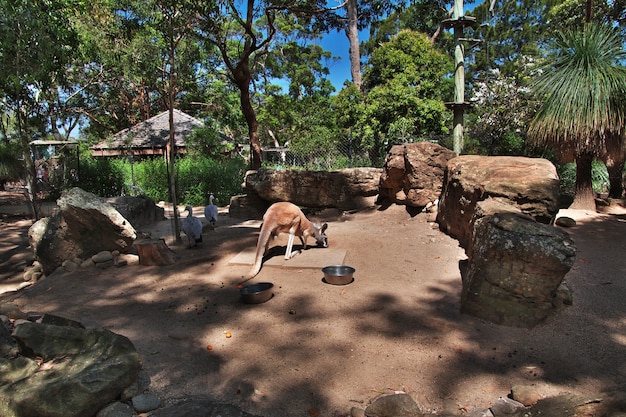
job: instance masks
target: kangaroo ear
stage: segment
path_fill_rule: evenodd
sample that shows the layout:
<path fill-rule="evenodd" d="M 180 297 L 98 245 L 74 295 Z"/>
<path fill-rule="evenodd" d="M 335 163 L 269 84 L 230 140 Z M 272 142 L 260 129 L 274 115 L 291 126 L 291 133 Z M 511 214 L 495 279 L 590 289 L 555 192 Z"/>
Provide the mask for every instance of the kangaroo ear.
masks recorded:
<path fill-rule="evenodd" d="M 321 233 L 324 233 L 328 226 L 327 222 L 326 224 L 325 222 L 321 227 Z"/>

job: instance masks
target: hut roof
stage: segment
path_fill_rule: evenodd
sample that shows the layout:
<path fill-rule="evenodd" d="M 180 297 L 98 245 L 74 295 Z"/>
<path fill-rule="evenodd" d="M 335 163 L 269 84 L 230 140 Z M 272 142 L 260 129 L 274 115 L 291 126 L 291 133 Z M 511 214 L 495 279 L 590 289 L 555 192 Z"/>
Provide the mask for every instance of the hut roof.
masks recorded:
<path fill-rule="evenodd" d="M 157 115 L 130 128 L 125 129 L 115 134 L 109 139 L 103 141 L 91 147 L 95 152 L 95 155 L 112 155 L 124 153 L 131 147 L 134 152 L 148 154 L 163 154 L 169 138 L 169 112 L 165 111 Z M 175 140 L 177 148 L 185 148 L 185 141 L 195 128 L 204 126 L 203 122 L 175 108 L 173 112 L 174 122 Z"/>

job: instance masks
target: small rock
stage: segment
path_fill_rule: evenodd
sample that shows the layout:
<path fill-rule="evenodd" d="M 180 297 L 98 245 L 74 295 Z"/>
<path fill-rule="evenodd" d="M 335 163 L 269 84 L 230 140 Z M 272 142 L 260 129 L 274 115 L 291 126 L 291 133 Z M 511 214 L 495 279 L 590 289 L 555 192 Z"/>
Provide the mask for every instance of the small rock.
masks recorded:
<path fill-rule="evenodd" d="M 140 394 L 132 398 L 132 403 L 133 407 L 137 412 L 141 413 L 151 411 L 156 409 L 160 407 L 161 403 L 160 399 L 156 395 L 150 394 Z"/>
<path fill-rule="evenodd" d="M 568 228 L 576 225 L 576 221 L 572 218 L 564 216 L 560 217 L 555 220 L 555 224 L 559 226 Z"/>
<path fill-rule="evenodd" d="M 32 268 L 35 270 L 39 271 L 43 271 L 43 268 L 42 264 L 38 261 L 34 261 L 32 265 Z"/>
<path fill-rule="evenodd" d="M 464 417 L 494 417 L 494 416 L 490 409 L 475 409 L 465 414 L 464 413 Z"/>
<path fill-rule="evenodd" d="M 92 259 L 87 259 L 80 264 L 80 268 L 83 269 L 85 269 L 90 268 L 95 266 L 95 264 Z"/>
<path fill-rule="evenodd" d="M 132 417 L 135 415 L 132 408 L 127 404 L 120 402 L 117 402 L 110 404 L 101 410 L 96 414 L 96 417 Z"/>
<path fill-rule="evenodd" d="M 573 305 L 573 295 L 572 291 L 568 285 L 564 282 L 561 282 L 557 288 L 552 300 L 552 305 L 556 308 L 562 307 L 564 306 Z"/>
<path fill-rule="evenodd" d="M 456 400 L 450 399 L 444 399 L 443 404 L 443 413 L 446 414 L 458 414 L 460 409 L 459 405 Z"/>
<path fill-rule="evenodd" d="M 365 410 L 361 409 L 357 407 L 352 407 L 350 413 L 350 417 L 366 417 Z"/>
<path fill-rule="evenodd" d="M 104 269 L 108 268 L 113 266 L 114 264 L 113 260 L 111 259 L 112 260 L 101 262 L 94 263 L 97 268 Z"/>
<path fill-rule="evenodd" d="M 541 398 L 541 394 L 536 386 L 528 385 L 517 385 L 512 387 L 511 392 L 511 396 L 513 400 L 517 401 L 526 406 L 535 405 Z"/>
<path fill-rule="evenodd" d="M 115 257 L 114 266 L 118 267 L 122 267 L 127 266 L 128 262 L 124 259 L 120 258 L 116 258 Z"/>
<path fill-rule="evenodd" d="M 111 261 L 113 260 L 113 256 L 111 252 L 109 251 L 102 251 L 90 257 L 95 264 Z"/>
<path fill-rule="evenodd" d="M 139 257 L 138 255 L 130 254 L 120 254 L 118 258 L 117 259 L 125 261 L 127 265 L 139 265 Z"/>
<path fill-rule="evenodd" d="M 514 400 L 507 397 L 501 397 L 489 408 L 495 417 L 505 416 L 508 415 L 513 414 L 525 408 L 524 404 Z"/>
<path fill-rule="evenodd" d="M 28 281 L 34 280 L 34 276 L 35 272 L 33 269 L 26 269 L 24 272 L 23 277 L 23 281 L 29 282 Z"/>
<path fill-rule="evenodd" d="M 70 260 L 65 260 L 62 264 L 62 266 L 66 271 L 71 272 L 78 270 L 79 266 L 79 265 L 74 262 Z"/>
<path fill-rule="evenodd" d="M 378 398 L 374 403 L 367 407 L 365 411 L 365 415 L 374 415 L 378 417 L 410 417 L 421 414 L 420 408 L 410 395 L 406 394 L 393 394 Z"/>

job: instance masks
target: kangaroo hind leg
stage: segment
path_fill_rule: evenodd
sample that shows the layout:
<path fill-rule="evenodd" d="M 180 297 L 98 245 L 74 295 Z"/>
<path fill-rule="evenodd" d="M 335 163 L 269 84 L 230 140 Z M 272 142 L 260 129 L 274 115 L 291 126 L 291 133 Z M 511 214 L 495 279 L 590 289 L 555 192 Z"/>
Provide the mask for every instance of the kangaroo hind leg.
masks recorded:
<path fill-rule="evenodd" d="M 291 259 L 294 256 L 301 252 L 299 251 L 292 251 L 295 236 L 295 232 L 290 232 L 289 235 L 284 259 L 287 260 Z"/>

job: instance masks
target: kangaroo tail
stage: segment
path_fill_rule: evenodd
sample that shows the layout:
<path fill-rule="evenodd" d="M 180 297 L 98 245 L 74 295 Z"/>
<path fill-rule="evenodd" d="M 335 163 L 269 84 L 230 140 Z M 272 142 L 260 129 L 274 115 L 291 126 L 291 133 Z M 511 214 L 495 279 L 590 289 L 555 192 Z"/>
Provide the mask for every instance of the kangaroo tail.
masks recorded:
<path fill-rule="evenodd" d="M 246 277 L 247 279 L 251 279 L 259 273 L 262 265 L 263 257 L 265 254 L 271 235 L 271 231 L 268 229 L 262 228 L 259 237 L 257 244 L 255 259 L 254 263 Z"/>

